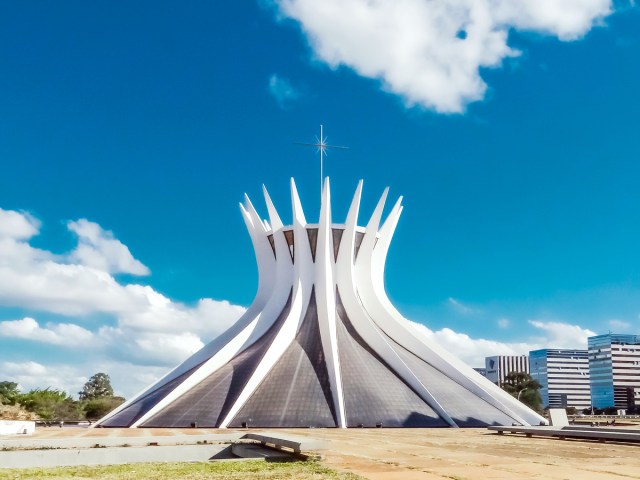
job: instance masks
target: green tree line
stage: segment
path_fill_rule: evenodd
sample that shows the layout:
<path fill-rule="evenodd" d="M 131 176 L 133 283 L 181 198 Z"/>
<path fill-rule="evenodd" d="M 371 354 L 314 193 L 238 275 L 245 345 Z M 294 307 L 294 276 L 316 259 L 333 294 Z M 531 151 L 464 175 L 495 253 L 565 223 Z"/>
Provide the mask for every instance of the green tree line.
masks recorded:
<path fill-rule="evenodd" d="M 37 388 L 24 393 L 19 390 L 19 386 L 16 382 L 6 381 L 0 381 L 0 406 L 6 406 L 14 408 L 0 408 L 0 419 L 10 419 L 10 417 L 19 415 L 20 410 L 33 413 L 38 419 L 46 421 L 71 421 L 96 420 L 102 417 L 124 402 L 124 398 L 114 395 L 109 376 L 104 373 L 97 373 L 91 377 L 80 392 L 78 401 L 71 397 L 68 393 L 61 390 L 48 388 L 43 389 Z"/>

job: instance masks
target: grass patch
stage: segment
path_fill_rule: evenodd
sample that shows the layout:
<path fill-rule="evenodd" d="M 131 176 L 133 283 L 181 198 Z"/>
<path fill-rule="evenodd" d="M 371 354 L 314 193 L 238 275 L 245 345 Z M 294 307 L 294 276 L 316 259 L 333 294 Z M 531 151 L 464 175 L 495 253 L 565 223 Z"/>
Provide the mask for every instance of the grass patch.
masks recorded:
<path fill-rule="evenodd" d="M 246 460 L 248 461 L 181 463 L 145 463 L 118 465 L 63 467 L 40 469 L 0 469 L 0 480 L 29 480 L 36 479 L 59 480 L 92 480 L 96 479 L 105 480 L 173 480 L 177 478 L 184 480 L 195 480 L 208 479 L 223 480 L 258 479 L 286 479 L 317 480 L 324 479 L 355 480 L 363 478 L 354 474 L 337 472 L 326 467 L 315 461 L 282 463 Z"/>

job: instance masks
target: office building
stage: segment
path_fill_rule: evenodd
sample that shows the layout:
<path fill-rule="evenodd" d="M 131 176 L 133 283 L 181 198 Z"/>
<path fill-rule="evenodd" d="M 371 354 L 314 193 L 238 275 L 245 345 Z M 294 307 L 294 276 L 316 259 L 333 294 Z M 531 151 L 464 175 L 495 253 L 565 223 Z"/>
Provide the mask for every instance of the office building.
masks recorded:
<path fill-rule="evenodd" d="M 591 394 L 593 406 L 597 408 L 615 407 L 619 409 L 631 409 L 637 405 L 640 406 L 640 335 L 620 334 L 608 334 L 588 337 L 588 346 Z"/>
<path fill-rule="evenodd" d="M 497 385 L 501 385 L 508 374 L 514 372 L 520 372 L 529 373 L 529 357 L 525 355 L 518 356 L 494 356 L 485 358 L 486 378 Z"/>
<path fill-rule="evenodd" d="M 531 377 L 541 384 L 540 392 L 544 407 L 555 408 L 561 408 L 574 407 L 579 410 L 591 407 L 588 350 L 558 349 L 540 349 L 542 350 L 531 351 L 529 355 Z"/>

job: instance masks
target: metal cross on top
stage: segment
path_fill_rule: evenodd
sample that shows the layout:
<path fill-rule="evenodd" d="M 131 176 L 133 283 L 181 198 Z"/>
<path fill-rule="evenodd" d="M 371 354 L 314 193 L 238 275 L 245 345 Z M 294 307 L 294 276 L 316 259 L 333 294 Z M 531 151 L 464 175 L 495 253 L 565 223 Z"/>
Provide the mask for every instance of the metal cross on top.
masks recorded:
<path fill-rule="evenodd" d="M 310 143 L 294 142 L 294 144 L 306 146 L 315 146 L 320 155 L 320 194 L 322 197 L 323 177 L 323 162 L 324 156 L 327 152 L 325 151 L 330 148 L 337 149 L 347 149 L 349 148 L 344 146 L 330 145 L 327 142 L 327 138 L 323 136 L 323 126 L 321 123 L 320 128 L 320 136 L 316 138 L 316 143 Z"/>

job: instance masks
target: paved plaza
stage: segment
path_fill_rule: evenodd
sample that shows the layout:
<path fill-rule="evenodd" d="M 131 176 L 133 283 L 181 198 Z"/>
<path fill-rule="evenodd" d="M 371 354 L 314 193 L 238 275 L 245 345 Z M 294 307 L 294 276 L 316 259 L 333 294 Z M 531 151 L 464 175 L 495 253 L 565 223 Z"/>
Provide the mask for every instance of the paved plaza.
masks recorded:
<path fill-rule="evenodd" d="M 370 479 L 524 479 L 563 479 L 600 480 L 640 478 L 640 446 L 498 435 L 483 429 L 382 429 L 293 429 L 273 430 L 251 429 L 250 432 L 268 432 L 272 434 L 302 436 L 324 441 L 326 448 L 322 451 L 323 461 L 329 467 L 358 474 Z M 84 447 L 97 444 L 118 446 L 127 443 L 133 445 L 135 440 L 141 444 L 156 442 L 160 444 L 183 444 L 208 438 L 212 441 L 234 441 L 248 430 L 190 429 L 91 429 L 65 428 L 38 428 L 34 436 L 9 439 L 5 437 L 0 440 L 2 447 L 30 444 L 36 446 L 66 444 L 65 448 Z"/>

